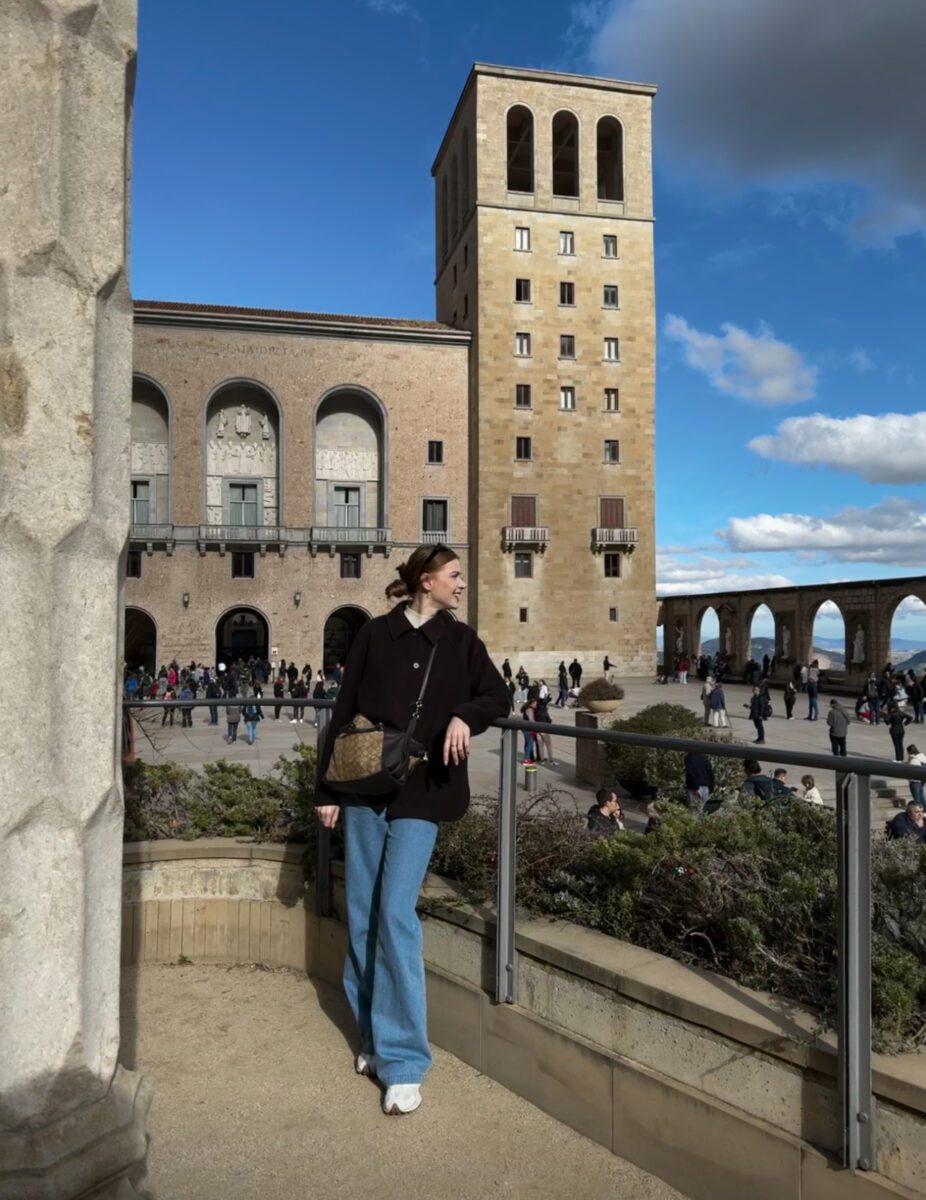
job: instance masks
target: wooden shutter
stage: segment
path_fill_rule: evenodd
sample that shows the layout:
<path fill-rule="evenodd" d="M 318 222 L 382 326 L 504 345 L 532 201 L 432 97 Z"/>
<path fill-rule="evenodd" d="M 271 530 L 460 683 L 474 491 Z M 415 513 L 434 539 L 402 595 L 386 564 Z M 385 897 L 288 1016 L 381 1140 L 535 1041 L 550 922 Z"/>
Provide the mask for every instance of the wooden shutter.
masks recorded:
<path fill-rule="evenodd" d="M 624 498 L 600 497 L 600 524 L 601 528 L 616 529 L 624 527 Z"/>
<path fill-rule="evenodd" d="M 511 524 L 516 527 L 536 527 L 536 496 L 511 496 Z"/>

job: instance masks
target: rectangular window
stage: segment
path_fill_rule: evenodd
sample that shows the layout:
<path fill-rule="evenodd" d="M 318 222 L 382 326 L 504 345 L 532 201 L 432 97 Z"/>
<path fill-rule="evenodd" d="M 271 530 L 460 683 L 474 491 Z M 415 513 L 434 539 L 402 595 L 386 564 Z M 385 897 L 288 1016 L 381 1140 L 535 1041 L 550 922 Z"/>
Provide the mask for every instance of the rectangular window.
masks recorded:
<path fill-rule="evenodd" d="M 149 481 L 132 480 L 131 485 L 131 523 L 136 524 L 148 524 L 150 513 L 150 485 Z"/>
<path fill-rule="evenodd" d="M 241 552 L 235 551 L 231 556 L 232 578 L 254 578 L 255 574 L 255 556 L 254 552 Z"/>
<path fill-rule="evenodd" d="M 521 461 L 530 461 L 532 457 L 532 439 L 529 437 L 516 437 L 516 460 Z"/>
<path fill-rule="evenodd" d="M 427 458 L 428 464 L 435 465 L 439 465 L 444 463 L 444 444 L 442 440 L 428 440 L 428 453 Z"/>
<path fill-rule="evenodd" d="M 516 578 L 533 578 L 533 554 L 528 551 L 516 551 L 514 557 L 514 569 Z"/>
<path fill-rule="evenodd" d="M 528 607 L 519 607 L 519 623 L 528 623 Z"/>
<path fill-rule="evenodd" d="M 516 278 L 515 283 L 515 301 L 519 303 L 531 303 L 531 280 L 527 278 Z"/>
<path fill-rule="evenodd" d="M 537 497 L 530 495 L 513 495 L 510 500 L 511 520 L 512 526 L 520 528 L 535 528 L 537 524 Z"/>
<path fill-rule="evenodd" d="M 603 235 L 603 256 L 606 258 L 618 258 L 618 250 L 617 235 L 606 235 Z"/>
<path fill-rule="evenodd" d="M 561 306 L 574 306 L 575 302 L 575 285 L 573 282 L 561 281 L 559 285 L 559 302 Z"/>
<path fill-rule="evenodd" d="M 531 335 L 527 332 L 517 332 L 515 336 L 515 355 L 521 357 L 530 357 L 531 353 Z"/>
<path fill-rule="evenodd" d="M 137 550 L 130 550 L 127 555 L 126 574 L 126 578 L 139 579 L 142 577 L 142 559 L 141 552 Z"/>
<path fill-rule="evenodd" d="M 608 552 L 603 555 L 604 561 L 604 574 L 606 578 L 620 578 L 621 574 L 621 555 L 617 552 Z"/>
<path fill-rule="evenodd" d="M 605 284 L 603 287 L 603 307 L 615 309 L 619 306 L 618 301 L 619 299 L 618 286 L 614 284 Z"/>
<path fill-rule="evenodd" d="M 515 227 L 515 250 L 529 252 L 531 249 L 531 242 L 530 229 L 527 227 Z"/>
<path fill-rule="evenodd" d="M 604 358 L 606 361 L 613 362 L 619 361 L 619 339 L 615 337 L 606 337 L 604 340 Z"/>
<path fill-rule="evenodd" d="M 559 235 L 559 255 L 574 255 L 575 251 L 575 244 L 574 233 L 571 231 L 561 231 Z"/>
<path fill-rule="evenodd" d="M 616 607 L 611 607 L 609 610 L 609 620 L 612 622 L 618 622 L 618 611 Z"/>
<path fill-rule="evenodd" d="M 560 409 L 564 411 L 575 411 L 576 405 L 576 396 L 575 387 L 572 386 L 560 387 Z"/>
<path fill-rule="evenodd" d="M 606 412 L 619 412 L 619 389 L 615 388 L 604 388 L 604 408 Z"/>
<path fill-rule="evenodd" d="M 429 534 L 441 535 L 441 539 L 446 538 L 448 530 L 448 501 L 444 499 L 427 499 L 422 500 L 422 529 L 424 533 Z"/>
<path fill-rule="evenodd" d="M 559 357 L 565 359 L 575 359 L 575 339 L 574 335 L 560 335 L 560 344 Z"/>
<path fill-rule="evenodd" d="M 516 384 L 515 408 L 530 409 L 532 405 L 532 393 L 530 384 Z"/>
<path fill-rule="evenodd" d="M 619 441 L 616 439 L 606 439 L 604 442 L 604 463 L 615 464 L 619 463 Z"/>
<path fill-rule="evenodd" d="M 623 498 L 615 497 L 599 497 L 599 526 L 608 529 L 620 529 L 625 527 L 625 514 Z"/>
<path fill-rule="evenodd" d="M 258 526 L 258 505 L 257 500 L 258 488 L 256 484 L 229 484 L 229 524 L 233 526 Z"/>
<path fill-rule="evenodd" d="M 336 528 L 360 528 L 360 487 L 336 486 L 333 490 L 333 502 L 334 524 Z"/>
<path fill-rule="evenodd" d="M 340 578 L 345 579 L 361 579 L 361 553 L 353 551 L 350 552 L 342 552 L 340 558 Z"/>

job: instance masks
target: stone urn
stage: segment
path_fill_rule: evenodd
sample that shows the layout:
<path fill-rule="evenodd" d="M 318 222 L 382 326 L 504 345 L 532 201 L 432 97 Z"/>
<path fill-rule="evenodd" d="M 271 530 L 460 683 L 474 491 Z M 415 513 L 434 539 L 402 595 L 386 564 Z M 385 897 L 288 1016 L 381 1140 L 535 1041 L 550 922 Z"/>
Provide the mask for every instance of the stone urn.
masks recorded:
<path fill-rule="evenodd" d="M 620 699 L 611 699 L 609 700 L 591 700 L 587 702 L 585 707 L 591 712 L 597 714 L 605 714 L 613 712 L 619 708 L 622 702 Z"/>

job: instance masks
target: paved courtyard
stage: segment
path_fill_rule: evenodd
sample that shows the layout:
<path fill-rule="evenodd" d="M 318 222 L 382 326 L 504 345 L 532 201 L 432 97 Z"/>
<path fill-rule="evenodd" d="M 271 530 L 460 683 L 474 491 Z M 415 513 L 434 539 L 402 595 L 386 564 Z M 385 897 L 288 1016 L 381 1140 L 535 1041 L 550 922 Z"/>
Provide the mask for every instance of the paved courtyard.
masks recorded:
<path fill-rule="evenodd" d="M 150 1144 L 145 1192 L 156 1200 L 283 1200 L 320 1195 L 332 1200 L 558 1200 L 568 1197 L 609 1197 L 615 1200 L 685 1200 L 673 1188 L 556 1121 L 489 1078 L 436 1047 L 421 1110 L 407 1118 L 387 1118 L 381 1114 L 379 1085 L 353 1073 L 350 1012 L 342 995 L 298 973 L 244 967 L 150 966 L 125 970 L 122 987 L 122 1061 L 143 1071 L 155 1089 L 148 1121 Z"/>
<path fill-rule="evenodd" d="M 252 747 L 240 738 L 245 726 L 240 726 L 238 742 L 230 745 L 224 741 L 224 722 L 217 728 L 208 726 L 207 709 L 194 709 L 193 728 L 180 729 L 178 713 L 174 727 L 162 726 L 160 714 L 144 719 L 151 741 L 141 734 L 137 738 L 137 751 L 147 762 L 170 761 L 193 767 L 224 757 L 230 762 L 247 763 L 258 775 L 270 771 L 280 755 L 289 753 L 297 742 L 316 744 L 311 709 L 302 724 L 290 724 L 291 709 L 284 707 L 279 720 L 273 720 L 273 706 L 264 704 L 265 719 L 258 725 L 259 739 Z M 829 696 L 820 695 L 820 720 L 814 723 L 806 720 L 807 700 L 799 695 L 794 720 L 786 721 L 780 692 L 772 692 L 774 715 L 766 724 L 767 745 L 757 749 L 757 757 L 770 772 L 776 766 L 775 749 L 827 754 L 830 750 L 825 719 Z M 538 768 L 539 787 L 550 786 L 559 790 L 558 803 L 586 811 L 594 798 L 594 788 L 575 781 L 575 742 L 568 737 L 553 737 L 557 766 Z M 658 703 L 682 704 L 700 715 L 700 681 L 662 686 L 645 679 L 622 680 L 626 693 L 619 715 L 630 716 L 646 706 Z M 475 741 L 470 767 L 472 794 L 497 794 L 500 766 L 499 733 L 490 730 Z M 885 759 L 886 769 L 893 760 L 893 748 L 885 726 L 873 727 L 853 720 L 848 737 L 848 753 Z M 725 686 L 728 713 L 736 740 L 751 744 L 755 732 L 746 712 L 750 688 L 737 684 Z M 816 779 L 825 800 L 833 802 L 835 794 L 834 775 L 828 772 Z M 551 708 L 554 723 L 574 726 L 575 710 Z M 908 741 L 919 741 L 920 749 L 926 749 L 926 726 L 908 726 Z M 875 822 L 878 827 L 893 808 L 891 800 L 876 805 Z M 789 782 L 797 787 L 802 771 L 789 767 Z M 643 814 L 627 813 L 631 824 L 639 827 Z M 906 783 L 897 782 L 898 795 L 906 800 L 908 791 Z M 844 705 L 852 712 L 854 703 L 844 698 Z"/>

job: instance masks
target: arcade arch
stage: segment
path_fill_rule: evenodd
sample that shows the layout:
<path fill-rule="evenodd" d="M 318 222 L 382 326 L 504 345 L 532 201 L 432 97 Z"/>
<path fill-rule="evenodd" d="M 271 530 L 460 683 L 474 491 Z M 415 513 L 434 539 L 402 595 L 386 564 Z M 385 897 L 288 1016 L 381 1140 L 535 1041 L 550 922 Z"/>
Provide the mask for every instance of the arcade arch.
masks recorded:
<path fill-rule="evenodd" d="M 807 656 L 808 663 L 818 660 L 822 670 L 842 671 L 846 669 L 847 646 L 846 627 L 843 613 L 839 605 L 828 597 L 816 607 L 810 626 L 810 640 Z M 853 647 L 849 646 L 848 656 L 851 660 Z"/>
<path fill-rule="evenodd" d="M 239 379 L 225 382 L 213 391 L 205 405 L 205 512 L 207 525 L 257 528 L 278 526 L 280 510 L 279 480 L 280 476 L 281 414 L 277 399 L 269 389 L 255 381 Z"/>
<path fill-rule="evenodd" d="M 918 658 L 921 652 L 923 657 L 913 664 L 918 671 L 922 671 L 926 657 L 926 602 L 921 595 L 910 593 L 898 601 L 890 615 L 888 630 L 889 659 L 896 666 L 904 668 L 909 660 Z M 850 641 L 853 635 L 850 631 Z"/>
<path fill-rule="evenodd" d="M 768 605 L 763 603 L 754 608 L 748 620 L 748 651 L 747 656 L 760 663 L 766 654 L 770 659 L 775 657 L 775 620 L 772 612 Z"/>
<path fill-rule="evenodd" d="M 345 663 L 354 639 L 370 617 L 369 613 L 356 606 L 342 606 L 331 613 L 325 621 L 323 643 L 323 665 L 326 672 L 341 664 Z"/>
<path fill-rule="evenodd" d="M 317 405 L 315 420 L 315 519 L 318 526 L 333 529 L 379 529 L 387 526 L 385 468 L 386 426 L 383 406 L 371 392 L 347 386 L 328 392 Z"/>
<path fill-rule="evenodd" d="M 133 606 L 127 606 L 125 610 L 123 651 L 123 659 L 126 666 L 132 670 L 147 670 L 153 674 L 157 669 L 157 656 L 158 634 L 156 623 L 151 615 L 143 609 Z"/>
<path fill-rule="evenodd" d="M 532 194 L 534 190 L 534 118 L 530 110 L 522 105 L 516 105 L 507 112 L 507 190 Z"/>
<path fill-rule="evenodd" d="M 697 622 L 697 640 L 695 648 L 695 658 L 703 654 L 716 654 L 719 647 L 720 631 L 719 618 L 716 609 L 708 604 L 699 614 Z M 707 647 L 705 643 L 711 643 Z"/>
<path fill-rule="evenodd" d="M 216 622 L 215 633 L 216 663 L 231 664 L 240 658 L 246 661 L 251 658 L 269 659 L 270 639 L 269 621 L 259 610 L 244 605 L 225 611 Z"/>
<path fill-rule="evenodd" d="M 579 197 L 579 129 L 577 117 L 569 110 L 561 110 L 555 114 L 552 120 L 552 186 L 554 196 L 571 197 Z"/>
<path fill-rule="evenodd" d="M 597 126 L 597 173 L 598 195 L 599 200 L 624 201 L 623 156 L 623 129 L 616 117 L 606 116 L 600 119 Z"/>

